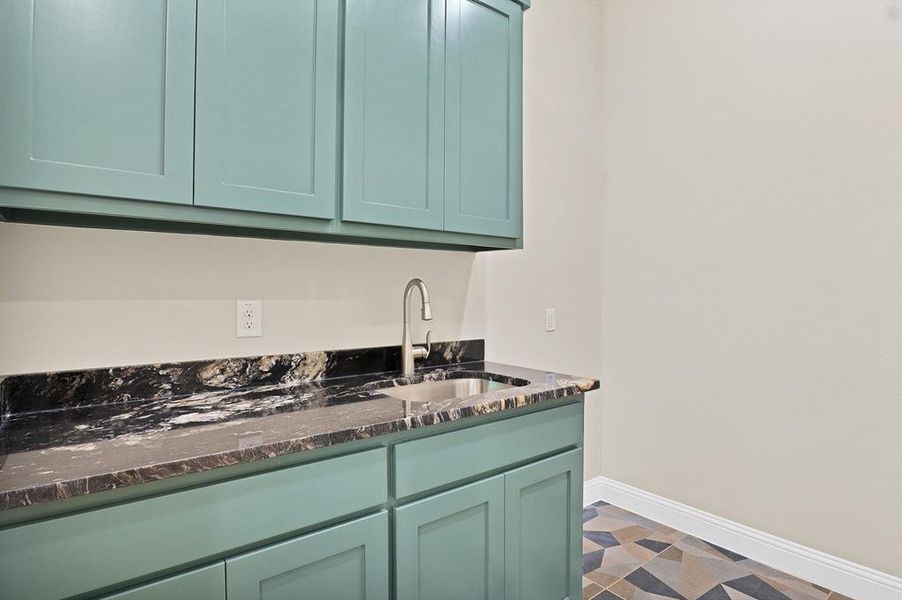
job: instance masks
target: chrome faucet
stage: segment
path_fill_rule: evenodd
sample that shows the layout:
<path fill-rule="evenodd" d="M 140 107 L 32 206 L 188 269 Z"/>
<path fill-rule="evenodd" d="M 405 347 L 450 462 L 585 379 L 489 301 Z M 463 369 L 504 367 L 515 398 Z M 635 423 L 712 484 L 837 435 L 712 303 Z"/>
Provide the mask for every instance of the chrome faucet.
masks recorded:
<path fill-rule="evenodd" d="M 424 321 L 432 320 L 428 291 L 424 282 L 417 277 L 408 282 L 403 295 L 403 330 L 401 350 L 401 372 L 404 377 L 414 374 L 415 359 L 428 357 L 431 350 L 431 330 L 426 333 L 426 347 L 412 345 L 410 333 L 409 301 L 414 287 L 419 290 L 422 301 L 422 307 L 421 316 Z"/>

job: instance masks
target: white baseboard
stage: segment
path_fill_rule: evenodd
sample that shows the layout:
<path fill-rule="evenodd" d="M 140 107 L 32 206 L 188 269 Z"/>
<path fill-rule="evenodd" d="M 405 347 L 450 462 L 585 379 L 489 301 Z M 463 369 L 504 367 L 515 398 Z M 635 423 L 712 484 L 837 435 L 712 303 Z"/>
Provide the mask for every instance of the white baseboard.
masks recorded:
<path fill-rule="evenodd" d="M 619 482 L 603 477 L 597 477 L 584 483 L 584 506 L 602 500 L 741 554 L 759 562 L 858 600 L 902 600 L 902 579 L 740 524 Z"/>

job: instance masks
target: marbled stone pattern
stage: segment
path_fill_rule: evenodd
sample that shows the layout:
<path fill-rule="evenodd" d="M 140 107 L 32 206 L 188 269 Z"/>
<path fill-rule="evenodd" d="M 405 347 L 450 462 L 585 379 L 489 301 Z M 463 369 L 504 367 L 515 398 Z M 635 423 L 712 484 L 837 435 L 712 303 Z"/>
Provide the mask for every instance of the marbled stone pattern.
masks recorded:
<path fill-rule="evenodd" d="M 480 361 L 422 367 L 410 378 L 393 377 L 385 372 L 347 375 L 350 366 L 331 367 L 344 376 L 323 376 L 329 369 L 329 353 L 322 353 L 322 360 L 274 361 L 291 367 L 303 377 L 281 380 L 289 370 L 281 370 L 278 383 L 258 375 L 263 369 L 250 367 L 250 385 L 229 367 L 205 369 L 204 381 L 216 384 L 184 396 L 152 394 L 146 399 L 120 385 L 118 400 L 89 404 L 70 402 L 67 408 L 11 414 L 0 430 L 0 445 L 5 445 L 0 470 L 0 510 L 88 494 L 156 480 L 299 452 L 547 401 L 597 389 L 597 380 Z M 389 386 L 460 377 L 489 378 L 515 387 L 441 402 L 409 403 L 382 393 Z M 171 366 L 157 370 L 163 375 L 188 372 Z M 240 359 L 258 365 L 269 363 L 262 359 Z M 91 378 L 77 378 L 73 381 L 84 382 Z"/>
<path fill-rule="evenodd" d="M 32 412 L 82 406 L 150 401 L 191 395 L 203 392 L 226 391 L 247 387 L 291 384 L 366 373 L 394 372 L 400 369 L 400 346 L 389 346 L 346 350 L 309 352 L 303 353 L 108 368 L 78 371 L 16 375 L 0 378 L 0 406 L 7 406 L 0 414 Z M 475 361 L 484 359 L 484 339 L 434 343 L 429 358 L 417 362 L 420 367 Z"/>

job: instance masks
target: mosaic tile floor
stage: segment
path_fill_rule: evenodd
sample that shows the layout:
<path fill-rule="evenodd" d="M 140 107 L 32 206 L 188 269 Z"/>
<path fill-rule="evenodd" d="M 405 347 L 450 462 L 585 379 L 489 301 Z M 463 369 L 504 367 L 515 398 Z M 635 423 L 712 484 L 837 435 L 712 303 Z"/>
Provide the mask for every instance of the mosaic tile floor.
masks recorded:
<path fill-rule="evenodd" d="M 768 567 L 722 548 L 604 502 L 599 502 L 585 508 L 583 514 L 583 600 L 851 600 L 844 596 Z"/>

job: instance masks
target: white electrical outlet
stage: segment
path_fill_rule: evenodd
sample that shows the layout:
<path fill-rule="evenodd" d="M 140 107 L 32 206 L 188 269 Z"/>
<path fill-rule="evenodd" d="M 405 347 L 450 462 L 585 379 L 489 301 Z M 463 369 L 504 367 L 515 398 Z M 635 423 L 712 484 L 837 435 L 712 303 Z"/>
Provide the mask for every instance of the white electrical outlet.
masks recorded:
<path fill-rule="evenodd" d="M 551 332 L 556 330 L 556 308 L 545 308 L 545 332 Z"/>
<path fill-rule="evenodd" d="M 236 337 L 260 337 L 263 335 L 262 324 L 262 302 L 259 300 L 238 300 L 236 303 Z"/>

